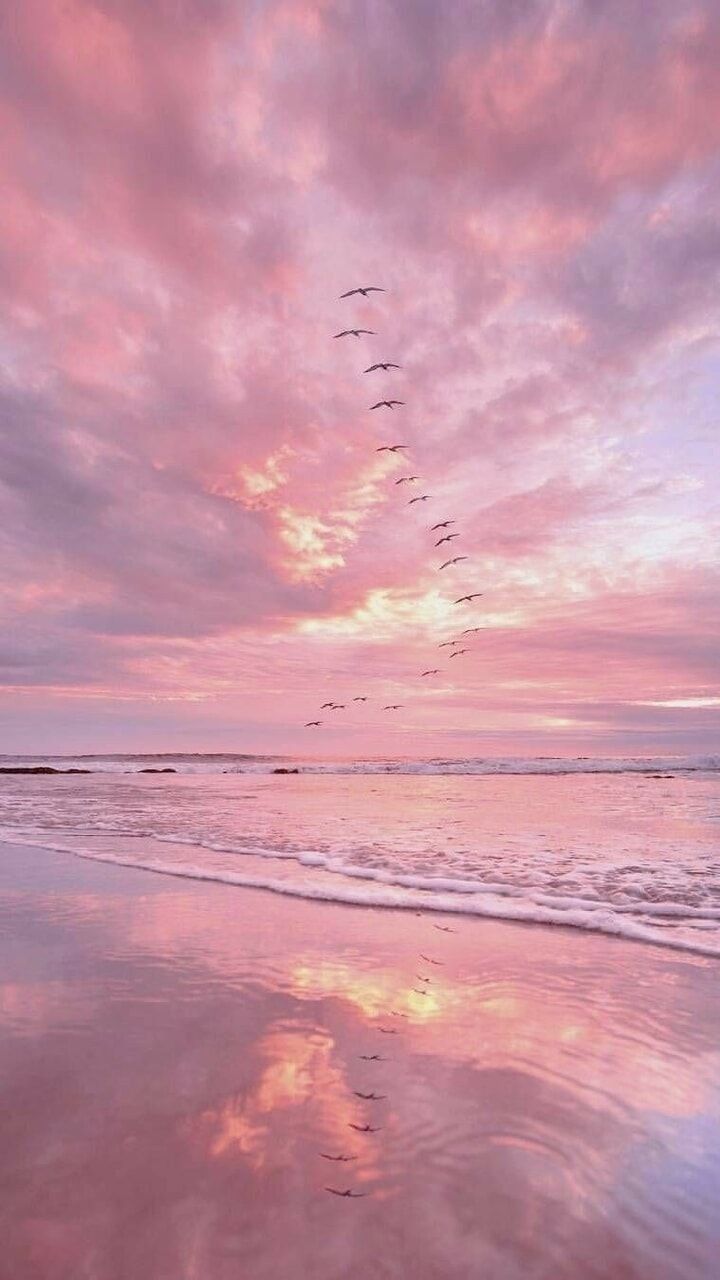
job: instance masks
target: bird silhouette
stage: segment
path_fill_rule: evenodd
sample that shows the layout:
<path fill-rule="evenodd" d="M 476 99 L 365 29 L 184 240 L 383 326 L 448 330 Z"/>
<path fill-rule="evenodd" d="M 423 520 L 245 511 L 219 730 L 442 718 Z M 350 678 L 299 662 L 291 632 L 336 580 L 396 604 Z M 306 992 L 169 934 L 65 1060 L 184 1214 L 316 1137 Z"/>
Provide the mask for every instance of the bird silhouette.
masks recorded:
<path fill-rule="evenodd" d="M 430 984 L 431 980 L 429 977 L 415 974 L 416 979 L 424 982 L 425 983 Z"/>
<path fill-rule="evenodd" d="M 451 933 L 455 933 L 456 931 L 449 927 L 435 924 L 434 923 L 432 927 L 439 931 Z"/>
<path fill-rule="evenodd" d="M 439 571 L 445 568 L 459 563 L 468 559 L 468 556 L 459 556 L 451 559 L 445 562 L 439 566 Z"/>
<path fill-rule="evenodd" d="M 455 604 L 466 602 L 471 602 L 476 598 L 480 598 L 484 593 L 473 593 L 464 596 L 454 601 Z"/>
<path fill-rule="evenodd" d="M 382 1062 L 390 1060 L 382 1057 L 378 1054 L 365 1055 L 367 1054 L 363 1054 L 359 1055 L 359 1060 L 370 1061 L 378 1061 Z"/>
<path fill-rule="evenodd" d="M 421 678 L 424 677 L 434 675 L 440 673 L 440 669 L 429 669 L 421 673 Z"/>
<path fill-rule="evenodd" d="M 382 446 L 377 448 L 375 452 L 391 452 L 396 453 L 402 450 L 405 450 L 409 448 L 409 446 L 402 444 L 397 444 L 392 446 Z"/>
<path fill-rule="evenodd" d="M 404 476 L 399 478 L 395 481 L 395 485 L 400 485 L 407 482 L 413 482 L 417 481 L 421 477 L 413 475 L 411 476 Z"/>
<path fill-rule="evenodd" d="M 462 635 L 471 634 L 479 632 L 486 628 L 480 627 L 474 627 L 463 630 Z"/>
<path fill-rule="evenodd" d="M 359 294 L 365 297 L 372 292 L 383 292 L 388 290 L 381 287 L 375 286 L 366 286 L 352 289 L 340 296 L 340 300 Z"/>
<path fill-rule="evenodd" d="M 331 1155 L 326 1153 L 320 1152 L 319 1155 L 326 1160 L 333 1162 L 350 1162 L 354 1161 L 359 1157 L 348 1155 Z"/>
<path fill-rule="evenodd" d="M 438 966 L 442 966 L 443 962 L 439 961 L 439 960 L 428 957 L 422 953 L 420 953 L 420 957 L 428 963 L 434 965 Z"/>
<path fill-rule="evenodd" d="M 333 704 L 331 708 L 333 710 L 342 709 L 346 709 L 346 704 Z"/>
<path fill-rule="evenodd" d="M 398 364 L 390 362 L 379 362 L 362 371 L 365 373 L 375 371 L 379 369 L 386 371 L 389 369 L 400 369 L 403 367 Z"/>
<path fill-rule="evenodd" d="M 452 639 L 448 641 L 443 642 L 438 645 L 439 648 L 445 647 L 449 647 L 453 645 L 461 644 L 463 642 L 458 639 Z"/>
<path fill-rule="evenodd" d="M 414 988 L 410 989 L 415 993 L 420 995 L 423 996 L 429 996 L 429 994 L 431 994 L 426 991 Z"/>
<path fill-rule="evenodd" d="M 374 1127 L 368 1124 L 360 1126 L 350 1122 L 349 1127 L 361 1133 L 374 1133 L 379 1131 L 383 1126 L 378 1126 Z"/>
<path fill-rule="evenodd" d="M 328 1192 L 336 1196 L 343 1198 L 362 1198 L 366 1197 L 368 1193 L 364 1193 L 349 1189 L 342 1190 L 330 1187 L 323 1188 Z"/>
<path fill-rule="evenodd" d="M 306 722 L 305 727 L 317 727 L 321 726 L 322 722 L 323 721 L 317 720 L 316 721 Z"/>
<path fill-rule="evenodd" d="M 433 496 L 427 494 L 425 495 L 417 496 L 410 500 L 409 501 L 408 505 L 413 505 L 414 503 L 426 501 Z"/>
<path fill-rule="evenodd" d="M 460 535 L 457 533 L 450 533 L 442 536 L 434 545 L 438 547 L 442 544 L 458 538 Z"/>
<path fill-rule="evenodd" d="M 403 704 L 389 704 L 382 708 L 385 710 L 393 710 L 402 709 Z"/>
<path fill-rule="evenodd" d="M 365 696 L 356 696 L 351 700 L 354 702 L 367 702 L 369 697 Z"/>
<path fill-rule="evenodd" d="M 456 523 L 456 520 L 447 520 L 434 525 L 435 526 L 430 527 L 430 531 L 436 531 L 440 529 L 447 528 Z"/>
<path fill-rule="evenodd" d="M 331 701 L 329 701 L 324 704 L 322 704 L 320 710 L 325 709 L 332 708 L 335 704 Z"/>
<path fill-rule="evenodd" d="M 358 337 L 365 334 L 368 335 L 374 335 L 374 331 L 363 329 L 349 329 L 333 335 L 334 338 L 341 338 L 345 336 L 354 336 Z"/>
<path fill-rule="evenodd" d="M 386 1100 L 386 1095 L 378 1095 L 373 1092 L 367 1093 L 359 1091 L 353 1091 L 355 1096 L 363 1100 Z"/>
<path fill-rule="evenodd" d="M 396 399 L 392 400 L 383 400 L 370 407 L 370 411 L 374 410 L 380 407 L 386 407 L 392 411 L 396 405 L 403 405 L 406 403 Z"/>
<path fill-rule="evenodd" d="M 398 1034 L 397 1030 L 395 1028 L 385 1029 L 387 1028 L 378 1027 L 377 1029 L 380 1033 L 393 1035 Z"/>
<path fill-rule="evenodd" d="M 453 651 L 454 652 L 447 656 L 451 659 L 455 657 L 469 652 L 469 650 L 464 648 L 462 649 L 457 649 Z"/>

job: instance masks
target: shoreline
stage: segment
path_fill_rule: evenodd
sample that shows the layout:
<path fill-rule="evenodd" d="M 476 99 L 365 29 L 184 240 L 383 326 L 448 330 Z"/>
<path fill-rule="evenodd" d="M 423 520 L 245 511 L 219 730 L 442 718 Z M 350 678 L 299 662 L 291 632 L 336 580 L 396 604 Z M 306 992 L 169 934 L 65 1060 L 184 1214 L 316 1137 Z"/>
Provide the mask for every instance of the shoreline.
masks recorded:
<path fill-rule="evenodd" d="M 266 893 L 262 897 L 171 877 L 131 875 L 133 869 L 26 846 L 0 846 L 0 967 L 4 975 L 0 1062 L 7 1085 L 0 1161 L 12 1177 L 6 1203 L 6 1264 L 16 1280 L 65 1280 L 68 1274 L 243 1277 L 256 1280 L 305 1274 L 327 1280 L 366 1275 L 383 1259 L 383 1276 L 460 1279 L 484 1271 L 501 1280 L 548 1273 L 558 1280 L 616 1280 L 617 1274 L 652 1275 L 655 1280 L 711 1280 L 720 1241 L 713 1188 L 720 1173 L 720 995 L 714 961 L 570 929 L 528 929 L 514 922 L 454 917 L 450 934 L 405 911 L 355 909 Z M 359 1190 L 364 1198 L 351 1205 L 327 1193 L 326 1187 Z M 321 1153 L 347 1156 L 348 1164 L 330 1164 Z"/>
<path fill-rule="evenodd" d="M 484 903 L 462 889 L 451 891 L 420 886 L 402 886 L 374 891 L 372 898 L 341 885 L 341 874 L 333 874 L 316 886 L 265 876 L 262 869 L 271 858 L 243 854 L 243 863 L 254 867 L 253 875 L 227 870 L 220 871 L 184 863 L 177 867 L 168 862 L 138 861 L 136 857 L 23 837 L 11 840 L 3 834 L 0 838 L 0 852 L 4 844 L 19 849 L 32 849 L 175 879 L 280 895 L 300 901 L 310 901 L 345 907 L 454 917 L 463 920 L 486 921 L 567 930 L 720 961 L 718 949 L 701 942 L 668 936 L 660 939 L 643 926 L 621 918 L 608 920 L 608 904 L 577 903 L 570 919 L 567 910 L 549 905 L 527 909 L 524 902 L 507 894 L 507 901 L 515 906 L 497 905 L 483 909 Z M 118 845 L 130 839 L 142 840 L 146 849 L 156 839 L 164 852 L 174 841 L 147 837 L 114 836 L 109 833 L 95 836 Z M 188 849 L 215 850 L 215 845 L 177 843 L 184 856 Z M 363 871 L 355 877 L 362 882 L 375 877 Z M 354 879 L 353 870 L 342 871 L 342 879 Z M 377 878 L 381 884 L 391 884 L 382 875 Z M 693 908 L 687 908 L 690 919 L 695 915 Z"/>

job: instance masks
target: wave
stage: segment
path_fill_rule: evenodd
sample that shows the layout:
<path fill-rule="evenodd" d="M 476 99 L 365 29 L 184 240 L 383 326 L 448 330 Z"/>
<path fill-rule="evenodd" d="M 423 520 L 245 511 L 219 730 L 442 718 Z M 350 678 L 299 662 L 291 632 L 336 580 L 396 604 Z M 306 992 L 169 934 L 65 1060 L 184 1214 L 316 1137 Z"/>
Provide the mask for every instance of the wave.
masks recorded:
<path fill-rule="evenodd" d="M 45 849 L 82 858 L 183 879 L 223 883 L 232 886 L 264 890 L 294 897 L 362 907 L 402 909 L 517 922 L 569 927 L 720 959 L 720 908 L 681 903 L 637 900 L 633 903 L 616 903 L 590 897 L 549 894 L 527 886 L 413 875 L 345 863 L 311 850 L 303 852 L 234 847 L 168 837 L 155 837 L 159 842 L 178 843 L 210 850 L 293 861 L 302 866 L 322 868 L 333 882 L 311 883 L 199 865 L 193 862 L 180 864 L 64 844 L 42 837 L 30 838 L 5 830 L 0 838 L 12 844 Z M 702 941 L 659 928 L 664 921 L 691 929 L 718 929 L 718 941 Z M 363 888 L 351 881 L 371 881 L 374 887 Z"/>
<path fill-rule="evenodd" d="M 327 760 L 229 753 L 225 754 L 179 754 L 164 753 L 143 755 L 0 756 L 0 766 L 16 768 L 46 766 L 63 770 L 78 768 L 100 773 L 135 773 L 164 770 L 179 774 L 254 774 L 293 773 L 315 775 L 411 775 L 436 776 L 533 775 L 556 776 L 583 774 L 681 774 L 701 772 L 720 772 L 720 755 L 696 755 L 665 757 L 477 757 L 414 759 L 381 759 Z"/>

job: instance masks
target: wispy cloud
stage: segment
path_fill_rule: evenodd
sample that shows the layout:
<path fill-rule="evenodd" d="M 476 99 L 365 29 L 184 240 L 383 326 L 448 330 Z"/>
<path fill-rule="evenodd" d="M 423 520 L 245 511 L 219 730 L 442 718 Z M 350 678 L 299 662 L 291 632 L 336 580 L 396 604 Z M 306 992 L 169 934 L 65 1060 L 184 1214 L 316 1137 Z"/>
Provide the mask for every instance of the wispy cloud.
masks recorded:
<path fill-rule="evenodd" d="M 359 685 L 404 702 L 404 716 L 390 729 L 373 713 L 332 723 L 328 750 L 379 748 L 388 732 L 406 750 L 549 741 L 621 749 L 641 731 L 644 745 L 706 740 L 717 701 L 718 505 L 712 482 L 717 426 L 720 169 L 720 18 L 710 3 L 560 5 L 544 0 L 508 5 L 272 0 L 249 8 L 224 0 L 175 6 L 76 0 L 27 0 L 6 24 L 0 109 L 4 190 L 0 213 L 0 671 L 9 718 L 24 746 L 64 745 L 83 699 L 88 711 L 71 745 L 103 746 L 115 699 L 129 746 L 212 745 L 239 730 L 243 745 L 303 749 L 302 723 L 324 690 Z M 430 690 L 415 679 L 457 624 L 456 594 L 484 592 L 463 622 L 485 627 Z M 430 502 L 410 507 L 399 463 L 374 451 L 388 439 L 405 441 Z M 454 549 L 471 559 L 440 573 L 429 524 L 456 518 Z M 389 290 L 368 300 L 338 300 L 347 287 L 371 281 Z M 394 413 L 366 410 L 389 389 L 407 405 Z M 378 336 L 332 340 L 352 320 Z M 404 366 L 391 374 L 362 372 L 379 358 Z"/>

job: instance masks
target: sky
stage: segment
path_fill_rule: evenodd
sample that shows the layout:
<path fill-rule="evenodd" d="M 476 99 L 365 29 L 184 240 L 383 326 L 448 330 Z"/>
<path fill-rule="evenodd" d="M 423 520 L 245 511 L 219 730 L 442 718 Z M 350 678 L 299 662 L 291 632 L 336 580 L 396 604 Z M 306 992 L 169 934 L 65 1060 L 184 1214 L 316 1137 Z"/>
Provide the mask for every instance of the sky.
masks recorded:
<path fill-rule="evenodd" d="M 0 58 L 0 142 L 4 187 L 0 210 L 0 751 L 251 751 L 319 754 L 682 754 L 716 749 L 720 716 L 718 431 L 720 226 L 720 10 L 713 0 L 444 0 L 18 0 L 5 10 Z M 455 662 L 439 645 L 469 626 L 482 626 Z M 460 537 L 438 549 L 428 526 L 448 518 Z M 356 285 L 380 285 L 386 292 L 341 300 Z M 405 458 L 376 450 L 396 441 L 410 446 Z M 446 549 L 469 560 L 440 571 Z M 334 339 L 348 325 L 374 333 Z M 380 359 L 402 369 L 363 371 Z M 369 411 L 384 396 L 405 403 Z M 328 698 L 348 709 L 318 713 Z M 409 507 L 409 492 L 432 495 Z"/>

